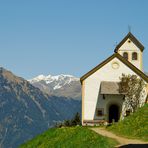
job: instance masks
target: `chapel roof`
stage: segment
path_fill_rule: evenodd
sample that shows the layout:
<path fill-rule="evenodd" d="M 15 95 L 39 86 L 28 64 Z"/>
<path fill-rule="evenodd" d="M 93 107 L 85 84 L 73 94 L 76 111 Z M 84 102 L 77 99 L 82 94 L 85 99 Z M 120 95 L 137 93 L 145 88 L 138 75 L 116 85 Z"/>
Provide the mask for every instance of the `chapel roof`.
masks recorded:
<path fill-rule="evenodd" d="M 121 94 L 125 94 L 126 93 L 121 93 L 120 88 L 121 90 L 121 84 L 119 82 L 107 81 L 102 81 L 101 84 L 100 90 L 100 94 L 117 94 L 117 95 Z"/>
<path fill-rule="evenodd" d="M 116 47 L 114 51 L 114 52 L 118 52 L 119 48 L 125 43 L 127 39 L 130 39 L 142 52 L 144 49 L 144 47 L 137 39 L 130 31 L 123 39 Z"/>
<path fill-rule="evenodd" d="M 80 78 L 81 83 L 87 78 L 101 68 L 109 62 L 116 57 L 117 58 L 128 67 L 132 70 L 144 80 L 148 83 L 148 76 L 145 74 L 131 63 L 127 60 L 123 58 L 120 54 L 116 53 L 115 53 L 101 63 L 87 73 Z"/>

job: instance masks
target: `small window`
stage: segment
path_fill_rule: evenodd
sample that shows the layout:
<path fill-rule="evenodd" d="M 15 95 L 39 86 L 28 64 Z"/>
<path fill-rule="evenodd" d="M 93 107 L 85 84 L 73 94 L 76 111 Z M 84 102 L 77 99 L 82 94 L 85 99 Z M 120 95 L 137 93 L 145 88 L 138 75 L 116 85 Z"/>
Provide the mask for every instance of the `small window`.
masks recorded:
<path fill-rule="evenodd" d="M 134 52 L 132 54 L 132 60 L 137 60 L 138 59 L 137 54 L 138 53 Z"/>
<path fill-rule="evenodd" d="M 127 61 L 128 59 L 128 54 L 129 53 L 125 52 L 124 51 L 123 56 Z"/>
<path fill-rule="evenodd" d="M 102 108 L 97 108 L 96 111 L 96 115 L 99 116 L 103 116 L 104 114 L 104 109 Z"/>

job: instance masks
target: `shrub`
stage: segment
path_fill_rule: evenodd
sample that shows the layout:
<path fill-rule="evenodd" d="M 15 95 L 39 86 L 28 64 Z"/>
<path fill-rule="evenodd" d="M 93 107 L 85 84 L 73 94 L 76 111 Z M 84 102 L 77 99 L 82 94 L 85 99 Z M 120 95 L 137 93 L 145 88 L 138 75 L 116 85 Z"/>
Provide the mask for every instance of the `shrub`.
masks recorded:
<path fill-rule="evenodd" d="M 77 112 L 74 117 L 75 118 L 73 118 L 70 120 L 65 120 L 64 122 L 60 122 L 55 124 L 55 127 L 59 128 L 64 127 L 70 127 L 74 126 L 81 125 L 81 118 L 79 113 Z"/>

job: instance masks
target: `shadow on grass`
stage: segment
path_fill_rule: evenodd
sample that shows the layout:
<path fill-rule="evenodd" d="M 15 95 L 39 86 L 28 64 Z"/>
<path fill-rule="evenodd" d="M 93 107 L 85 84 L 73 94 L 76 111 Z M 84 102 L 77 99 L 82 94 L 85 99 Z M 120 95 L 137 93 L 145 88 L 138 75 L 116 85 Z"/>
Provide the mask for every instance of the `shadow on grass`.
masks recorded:
<path fill-rule="evenodd" d="M 148 148 L 148 144 L 129 144 L 124 146 L 118 147 L 121 148 Z"/>

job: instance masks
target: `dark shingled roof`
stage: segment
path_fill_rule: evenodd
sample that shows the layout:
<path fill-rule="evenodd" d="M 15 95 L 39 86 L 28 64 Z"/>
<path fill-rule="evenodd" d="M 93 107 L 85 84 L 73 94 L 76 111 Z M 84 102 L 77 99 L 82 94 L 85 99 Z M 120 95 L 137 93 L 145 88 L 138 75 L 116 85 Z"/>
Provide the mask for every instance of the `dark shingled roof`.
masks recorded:
<path fill-rule="evenodd" d="M 144 47 L 136 38 L 130 31 L 125 37 L 116 47 L 114 51 L 114 52 L 118 52 L 119 48 L 125 43 L 128 38 L 142 51 L 144 50 Z"/>
<path fill-rule="evenodd" d="M 122 62 L 128 67 L 132 70 L 144 80 L 148 83 L 148 76 L 145 74 L 131 63 L 125 59 L 119 54 L 118 53 L 114 53 L 114 54 L 98 65 L 87 73 L 80 78 L 81 84 L 83 80 L 84 80 L 94 73 L 105 65 L 109 62 L 116 57 L 117 58 Z"/>
<path fill-rule="evenodd" d="M 101 84 L 100 90 L 100 94 L 124 94 L 120 92 L 120 83 L 118 82 L 104 81 L 102 81 Z"/>

